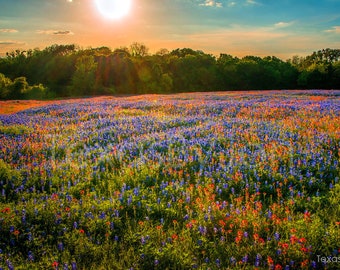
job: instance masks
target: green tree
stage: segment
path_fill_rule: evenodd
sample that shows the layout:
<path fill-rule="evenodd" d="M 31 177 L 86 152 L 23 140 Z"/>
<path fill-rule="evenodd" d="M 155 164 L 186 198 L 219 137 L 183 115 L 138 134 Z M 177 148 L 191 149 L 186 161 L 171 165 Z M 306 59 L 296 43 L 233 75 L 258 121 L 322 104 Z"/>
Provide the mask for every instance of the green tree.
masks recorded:
<path fill-rule="evenodd" d="M 29 85 L 26 79 L 26 77 L 17 77 L 13 82 L 13 83 L 10 88 L 11 90 L 9 94 L 9 98 L 12 99 L 20 99 L 22 98 L 24 93 L 26 92 L 29 87 Z"/>
<path fill-rule="evenodd" d="M 171 92 L 173 89 L 173 80 L 170 74 L 169 73 L 165 73 L 163 74 L 162 74 L 160 82 L 161 92 L 164 93 L 171 93 Z"/>
<path fill-rule="evenodd" d="M 331 81 L 332 87 L 335 89 L 340 89 L 340 61 L 338 62 L 336 62 L 333 66 L 333 71 Z"/>
<path fill-rule="evenodd" d="M 10 88 L 12 84 L 12 81 L 4 75 L 5 74 L 0 73 L 0 99 L 7 99 L 9 96 L 10 92 Z"/>
<path fill-rule="evenodd" d="M 38 85 L 29 86 L 29 87 L 25 89 L 25 90 L 22 94 L 22 98 L 25 99 L 38 99 L 40 100 L 46 98 L 48 94 L 47 90 L 42 84 L 38 84 Z"/>
<path fill-rule="evenodd" d="M 83 95 L 87 95 L 96 94 L 94 90 L 95 82 L 95 74 L 97 66 L 97 64 L 94 60 L 94 57 L 90 55 L 84 55 L 80 57 L 79 57 L 76 62 L 75 69 L 76 69 L 72 79 L 71 90 L 71 94 L 76 96 Z"/>
<path fill-rule="evenodd" d="M 130 45 L 130 51 L 132 56 L 137 57 L 144 57 L 148 55 L 149 49 L 142 43 L 135 42 Z"/>

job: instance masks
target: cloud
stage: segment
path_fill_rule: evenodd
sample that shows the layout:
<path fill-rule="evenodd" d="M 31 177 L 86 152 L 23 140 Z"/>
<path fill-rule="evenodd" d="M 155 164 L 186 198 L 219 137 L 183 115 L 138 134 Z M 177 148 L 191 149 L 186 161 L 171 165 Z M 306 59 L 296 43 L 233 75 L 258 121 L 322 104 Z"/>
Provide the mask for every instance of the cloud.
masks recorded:
<path fill-rule="evenodd" d="M 205 0 L 205 2 L 198 5 L 200 5 L 200 6 L 215 7 L 221 8 L 222 7 L 222 3 L 214 0 Z"/>
<path fill-rule="evenodd" d="M 67 31 L 56 31 L 52 34 L 57 35 L 72 35 L 74 34 L 70 31 L 66 30 Z"/>
<path fill-rule="evenodd" d="M 291 25 L 295 23 L 293 22 L 281 22 L 283 21 L 276 23 L 273 25 L 277 28 L 283 28 L 291 26 Z"/>
<path fill-rule="evenodd" d="M 38 30 L 35 32 L 39 34 L 52 35 L 73 35 L 75 34 L 71 31 L 67 30 Z"/>
<path fill-rule="evenodd" d="M 254 0 L 246 0 L 246 3 L 244 4 L 249 5 L 260 5 L 260 3 Z"/>
<path fill-rule="evenodd" d="M 228 0 L 226 4 L 227 7 L 245 6 L 251 6 L 260 5 L 262 4 L 254 0 Z M 208 2 L 212 2 L 210 1 L 205 1 Z M 203 5 L 205 4 L 200 4 Z"/>
<path fill-rule="evenodd" d="M 333 26 L 331 29 L 325 30 L 325 32 L 332 33 L 340 34 L 340 26 Z"/>
<path fill-rule="evenodd" d="M 0 29 L 0 33 L 17 33 L 18 31 L 19 30 L 13 29 Z"/>
<path fill-rule="evenodd" d="M 9 40 L 5 41 L 1 41 L 0 39 L 0 46 L 8 46 L 21 45 L 25 45 L 25 44 L 24 42 L 14 41 Z"/>

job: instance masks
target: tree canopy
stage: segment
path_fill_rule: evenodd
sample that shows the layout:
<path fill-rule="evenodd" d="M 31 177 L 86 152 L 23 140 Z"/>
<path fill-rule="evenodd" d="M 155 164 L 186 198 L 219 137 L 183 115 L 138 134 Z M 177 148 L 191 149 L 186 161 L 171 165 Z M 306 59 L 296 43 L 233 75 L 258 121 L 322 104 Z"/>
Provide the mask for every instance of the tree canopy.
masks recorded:
<path fill-rule="evenodd" d="M 261 57 L 253 56 L 247 56 L 240 58 L 227 54 L 221 54 L 217 57 L 199 50 L 195 50 L 188 48 L 180 48 L 170 51 L 164 48 L 153 54 L 149 54 L 149 48 L 143 44 L 135 42 L 129 47 L 123 47 L 112 50 L 106 47 L 82 49 L 75 45 L 53 45 L 41 50 L 37 49 L 25 51 L 17 50 L 7 53 L 5 58 L 0 58 L 0 99 L 47 98 L 75 96 L 84 96 L 110 94 L 168 93 L 198 91 L 247 90 L 314 88 L 321 88 L 325 89 L 340 88 L 340 50 L 327 48 L 317 51 L 306 57 L 293 56 L 290 60 L 284 61 L 274 56 Z"/>

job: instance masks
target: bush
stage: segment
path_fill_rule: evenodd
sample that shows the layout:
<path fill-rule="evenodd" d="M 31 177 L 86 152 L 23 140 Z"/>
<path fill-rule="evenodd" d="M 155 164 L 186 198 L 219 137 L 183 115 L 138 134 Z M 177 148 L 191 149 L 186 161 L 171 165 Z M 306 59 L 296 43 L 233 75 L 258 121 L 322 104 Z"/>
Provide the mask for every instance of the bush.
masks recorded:
<path fill-rule="evenodd" d="M 44 99 L 47 95 L 47 89 L 41 84 L 37 85 L 35 85 L 27 88 L 22 94 L 24 99 Z"/>

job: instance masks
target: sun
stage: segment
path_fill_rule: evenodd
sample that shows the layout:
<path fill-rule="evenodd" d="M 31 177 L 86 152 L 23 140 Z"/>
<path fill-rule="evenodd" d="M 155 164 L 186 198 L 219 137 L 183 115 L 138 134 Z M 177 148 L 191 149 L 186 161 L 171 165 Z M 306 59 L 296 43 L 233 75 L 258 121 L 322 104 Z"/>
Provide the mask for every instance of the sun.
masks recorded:
<path fill-rule="evenodd" d="M 119 19 L 125 16 L 129 13 L 131 5 L 131 0 L 95 0 L 96 5 L 99 11 L 105 18 L 112 19 Z"/>

